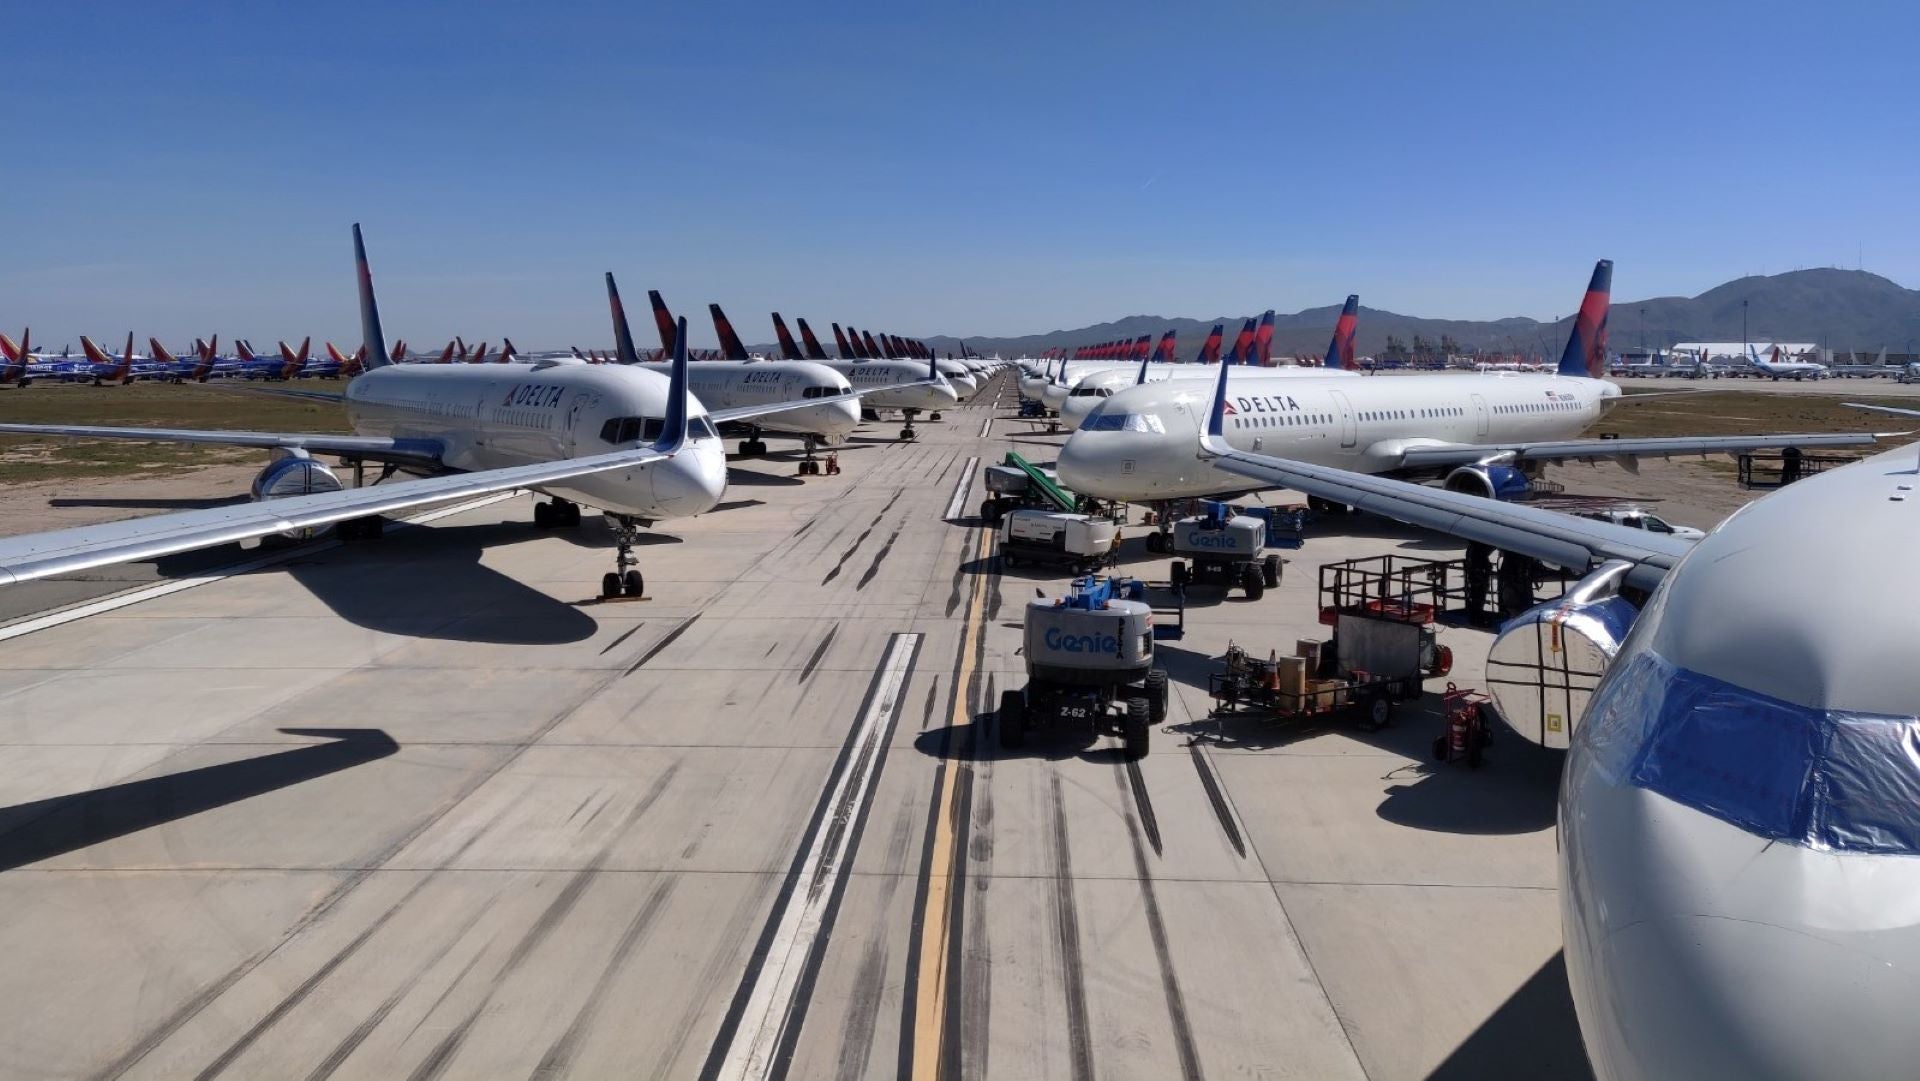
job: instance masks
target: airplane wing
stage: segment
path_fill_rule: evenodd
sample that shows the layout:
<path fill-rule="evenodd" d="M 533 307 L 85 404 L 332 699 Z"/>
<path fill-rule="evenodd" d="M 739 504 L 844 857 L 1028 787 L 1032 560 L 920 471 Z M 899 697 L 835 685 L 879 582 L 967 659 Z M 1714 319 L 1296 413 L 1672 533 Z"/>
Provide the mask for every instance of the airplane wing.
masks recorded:
<path fill-rule="evenodd" d="M 1637 588 L 1650 589 L 1692 549 L 1694 543 L 1677 537 L 1402 481 L 1233 449 L 1223 438 L 1222 407 L 1229 364 L 1222 364 L 1200 450 L 1216 468 L 1274 487 L 1282 487 L 1353 506 L 1415 526 L 1432 529 L 1581 573 L 1605 561 L 1620 560 L 1632 564 L 1626 579 Z"/>
<path fill-rule="evenodd" d="M 0 423 L 0 435 L 32 435 L 95 439 L 117 439 L 141 441 L 208 444 L 273 449 L 299 449 L 368 460 L 440 468 L 443 447 L 437 440 L 321 434 L 115 427 Z"/>
<path fill-rule="evenodd" d="M 0 539 L 0 586 L 103 566 L 150 558 L 431 504 L 633 468 L 673 456 L 671 447 L 643 446 L 594 456 L 401 482 L 101 524 Z"/>
<path fill-rule="evenodd" d="M 1693 436 L 1625 439 L 1590 439 L 1482 444 L 1426 444 L 1411 446 L 1400 451 L 1401 465 L 1410 468 L 1471 464 L 1493 458 L 1559 462 L 1567 460 L 1588 461 L 1605 458 L 1630 458 L 1733 453 L 1776 447 L 1823 448 L 1871 446 L 1882 436 L 1876 433 L 1788 433 L 1733 436 Z"/>

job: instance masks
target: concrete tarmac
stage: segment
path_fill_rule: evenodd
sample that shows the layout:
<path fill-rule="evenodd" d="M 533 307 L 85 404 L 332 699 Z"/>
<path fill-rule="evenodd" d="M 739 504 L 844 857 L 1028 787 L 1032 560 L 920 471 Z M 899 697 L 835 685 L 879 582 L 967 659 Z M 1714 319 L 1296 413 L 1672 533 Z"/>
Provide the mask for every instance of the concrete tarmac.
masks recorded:
<path fill-rule="evenodd" d="M 365 543 L 304 550 L 286 562 L 9 637 L 0 626 L 0 892 L 0 1075 L 12 1078 L 534 1078 L 587 1077 L 1303 1078 L 1578 1077 L 1588 1074 L 1560 962 L 1553 809 L 1560 759 L 1506 739 L 1478 772 L 1430 760 L 1442 680 L 1384 730 L 1210 720 L 1206 676 L 1231 640 L 1262 652 L 1323 635 L 1314 607 L 1319 563 L 1388 551 L 1446 559 L 1455 544 L 1363 517 L 1314 534 L 1262 601 L 1195 587 L 1184 641 L 1162 645 L 1174 701 L 1143 762 L 1122 762 L 1115 738 L 1036 733 L 1019 753 L 999 749 L 993 711 L 1000 690 L 1022 684 L 1021 606 L 1067 576 L 1001 565 L 977 513 L 980 468 L 1012 448 L 1045 462 L 1062 440 L 1011 418 L 1015 393 L 1007 375 L 905 444 L 893 423 L 866 425 L 840 453 L 840 476 L 797 479 L 790 456 L 736 461 L 723 509 L 661 526 L 640 550 L 649 599 L 602 604 L 592 598 L 613 557 L 604 525 L 540 532 L 522 495 Z M 1446 629 L 1460 685 L 1480 686 L 1487 634 Z M 141 573 L 39 593 L 44 608 L 145 581 Z M 1134 527 L 1122 569 L 1164 584 L 1168 561 L 1147 554 Z"/>

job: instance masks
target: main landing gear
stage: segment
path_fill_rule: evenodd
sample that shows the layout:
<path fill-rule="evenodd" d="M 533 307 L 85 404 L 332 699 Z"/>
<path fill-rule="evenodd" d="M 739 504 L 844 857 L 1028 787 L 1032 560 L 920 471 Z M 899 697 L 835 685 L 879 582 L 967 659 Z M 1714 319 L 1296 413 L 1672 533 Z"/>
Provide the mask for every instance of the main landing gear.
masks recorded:
<path fill-rule="evenodd" d="M 581 523 L 581 512 L 578 504 L 558 499 L 535 503 L 534 515 L 536 527 L 543 529 L 552 529 L 574 527 Z"/>
<path fill-rule="evenodd" d="M 745 457 L 756 457 L 765 456 L 768 452 L 768 448 L 762 437 L 762 431 L 756 427 L 750 427 L 748 437 L 739 444 L 738 455 Z"/>
<path fill-rule="evenodd" d="M 942 420 L 942 416 L 941 412 L 936 410 L 937 411 L 931 411 L 928 418 L 932 422 L 938 422 Z"/>
<path fill-rule="evenodd" d="M 644 578 L 639 570 L 632 549 L 638 536 L 639 526 L 637 520 L 630 516 L 609 514 L 608 519 L 614 530 L 616 541 L 616 570 L 603 575 L 601 600 L 612 600 L 622 598 L 638 599 L 644 595 Z"/>

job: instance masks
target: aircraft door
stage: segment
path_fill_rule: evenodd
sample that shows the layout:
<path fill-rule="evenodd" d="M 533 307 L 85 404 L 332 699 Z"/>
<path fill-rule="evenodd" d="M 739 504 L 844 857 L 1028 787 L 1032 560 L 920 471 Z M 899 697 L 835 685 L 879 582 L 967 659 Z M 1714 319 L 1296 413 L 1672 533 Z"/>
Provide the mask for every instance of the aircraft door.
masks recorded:
<path fill-rule="evenodd" d="M 1340 428 L 1340 447 L 1347 450 L 1357 445 L 1357 427 L 1353 408 L 1345 393 L 1338 391 L 1330 391 L 1337 409 Z"/>
<path fill-rule="evenodd" d="M 1476 435 L 1484 437 L 1489 433 L 1490 414 L 1487 402 L 1480 394 L 1475 393 L 1470 396 L 1475 408 Z"/>

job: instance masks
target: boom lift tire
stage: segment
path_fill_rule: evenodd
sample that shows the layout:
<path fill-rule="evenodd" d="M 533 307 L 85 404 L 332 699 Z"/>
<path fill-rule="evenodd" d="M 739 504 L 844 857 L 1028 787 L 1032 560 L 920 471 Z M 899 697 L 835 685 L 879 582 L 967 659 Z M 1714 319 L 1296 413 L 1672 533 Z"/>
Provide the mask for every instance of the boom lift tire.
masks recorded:
<path fill-rule="evenodd" d="M 1123 725 L 1124 752 L 1127 760 L 1136 761 L 1147 756 L 1151 709 L 1147 698 L 1133 697 L 1126 701 L 1127 710 Z"/>

